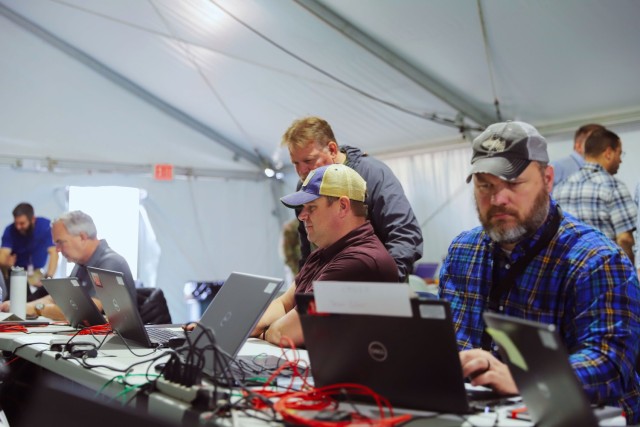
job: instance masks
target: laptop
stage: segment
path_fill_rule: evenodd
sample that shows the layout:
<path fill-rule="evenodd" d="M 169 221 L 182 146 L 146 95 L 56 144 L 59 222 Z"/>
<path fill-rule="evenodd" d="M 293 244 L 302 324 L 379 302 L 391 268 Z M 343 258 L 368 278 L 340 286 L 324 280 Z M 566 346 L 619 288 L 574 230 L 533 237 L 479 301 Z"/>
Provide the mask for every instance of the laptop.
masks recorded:
<path fill-rule="evenodd" d="M 199 323 L 203 326 L 212 330 L 217 344 L 222 350 L 235 359 L 242 346 L 256 326 L 262 315 L 272 301 L 276 297 L 284 283 L 283 279 L 233 272 L 227 279 L 203 314 Z M 195 347 L 201 349 L 205 357 L 203 372 L 208 375 L 214 375 L 213 362 L 214 352 L 205 348 L 210 347 L 210 341 L 204 337 L 197 339 L 204 329 L 198 324 L 191 334 L 195 343 Z"/>
<path fill-rule="evenodd" d="M 283 283 L 282 279 L 239 273 L 232 273 L 221 288 L 200 319 L 200 324 L 213 330 L 217 344 L 234 358 L 271 301 L 275 297 Z M 145 327 L 138 312 L 137 305 L 132 299 L 126 287 L 121 273 L 91 267 L 87 267 L 106 314 L 114 330 L 124 339 L 149 348 L 168 344 L 169 340 L 175 337 L 184 339 L 186 333 L 151 325 Z M 213 371 L 213 351 L 205 351 L 205 374 Z M 196 347 L 203 348 L 210 346 L 210 342 L 204 338 L 196 341 Z M 197 338 L 203 327 L 197 326 L 190 335 Z"/>
<path fill-rule="evenodd" d="M 503 361 L 508 365 L 532 420 L 537 426 L 556 427 L 571 425 L 586 427 L 598 426 L 598 418 L 609 418 L 621 415 L 621 409 L 608 407 L 594 411 L 584 391 L 569 362 L 569 357 L 555 326 L 511 317 L 486 311 L 483 316 L 487 325 L 487 330 L 499 347 Z"/>
<path fill-rule="evenodd" d="M 295 294 L 296 301 L 310 362 L 311 372 L 316 386 L 324 386 L 339 383 L 355 383 L 367 386 L 388 399 L 395 407 L 462 414 L 474 412 L 486 402 L 476 403 L 466 390 L 459 357 L 456 339 L 448 302 L 443 300 L 411 300 L 412 317 L 380 315 L 316 313 L 313 294 Z M 497 398 L 494 392 L 477 398 Z"/>
<path fill-rule="evenodd" d="M 56 304 L 61 310 L 71 326 L 75 328 L 106 324 L 106 320 L 78 279 L 74 277 L 50 279 L 42 279 L 42 283 L 45 288 Z"/>
<path fill-rule="evenodd" d="M 146 348 L 152 348 L 160 346 L 168 346 L 171 339 L 184 340 L 185 335 L 184 331 L 177 331 L 152 325 L 145 327 L 138 310 L 137 302 L 126 287 L 123 274 L 119 272 L 86 266 L 89 276 L 98 297 L 102 303 L 104 311 L 113 330 L 129 344 L 136 344 Z"/>

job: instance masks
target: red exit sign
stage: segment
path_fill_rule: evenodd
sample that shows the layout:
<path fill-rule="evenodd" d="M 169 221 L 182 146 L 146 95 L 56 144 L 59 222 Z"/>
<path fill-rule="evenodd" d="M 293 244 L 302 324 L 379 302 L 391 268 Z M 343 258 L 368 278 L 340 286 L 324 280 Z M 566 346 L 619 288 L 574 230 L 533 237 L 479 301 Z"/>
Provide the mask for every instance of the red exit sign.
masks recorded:
<path fill-rule="evenodd" d="M 173 180 L 174 174 L 174 168 L 172 164 L 156 164 L 154 167 L 154 179 L 161 181 L 168 181 Z"/>

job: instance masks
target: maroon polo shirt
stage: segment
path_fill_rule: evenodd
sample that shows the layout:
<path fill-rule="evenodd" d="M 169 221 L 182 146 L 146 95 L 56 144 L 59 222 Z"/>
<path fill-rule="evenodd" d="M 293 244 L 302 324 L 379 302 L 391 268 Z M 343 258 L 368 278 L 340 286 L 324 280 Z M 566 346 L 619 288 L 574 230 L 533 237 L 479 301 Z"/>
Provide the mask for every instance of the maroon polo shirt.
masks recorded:
<path fill-rule="evenodd" d="M 296 293 L 309 293 L 313 291 L 313 281 L 359 281 L 382 282 L 398 282 L 399 278 L 396 264 L 376 235 L 369 221 L 355 229 L 333 244 L 325 248 L 320 248 L 311 253 L 301 270 L 295 277 Z"/>

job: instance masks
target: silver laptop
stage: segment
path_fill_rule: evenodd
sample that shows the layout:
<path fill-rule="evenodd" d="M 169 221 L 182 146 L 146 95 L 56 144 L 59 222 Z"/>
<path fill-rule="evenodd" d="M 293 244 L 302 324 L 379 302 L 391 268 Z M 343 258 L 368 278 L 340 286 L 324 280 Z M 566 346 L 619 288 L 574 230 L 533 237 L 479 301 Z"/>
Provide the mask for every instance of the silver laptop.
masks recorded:
<path fill-rule="evenodd" d="M 252 331 L 266 308 L 276 295 L 283 283 L 282 279 L 232 272 L 201 317 L 200 324 L 214 332 L 217 345 L 234 358 L 246 339 Z M 137 305 L 132 299 L 124 283 L 124 279 L 121 273 L 91 267 L 87 267 L 106 314 L 113 328 L 122 338 L 146 347 L 165 346 L 172 339 L 185 339 L 185 332 L 161 328 L 154 324 L 145 328 L 138 312 Z M 203 329 L 200 325 L 190 334 L 196 346 L 203 350 L 211 344 L 205 337 L 197 339 Z M 205 355 L 205 374 L 213 365 L 213 351 L 203 351 Z"/>
<path fill-rule="evenodd" d="M 214 375 L 214 352 L 210 350 L 211 341 L 204 335 L 200 335 L 208 328 L 212 330 L 216 344 L 230 356 L 235 358 L 244 343 L 254 329 L 262 315 L 271 302 L 277 295 L 284 283 L 282 279 L 234 272 L 226 280 L 204 313 L 199 323 L 190 336 L 196 347 L 201 350 L 205 357 L 204 374 Z"/>
<path fill-rule="evenodd" d="M 74 277 L 50 279 L 42 279 L 42 284 L 69 322 L 71 326 L 75 328 L 106 324 L 106 320 L 78 279 Z"/>
<path fill-rule="evenodd" d="M 160 328 L 155 325 L 146 328 L 139 314 L 137 304 L 125 284 L 123 273 L 88 266 L 89 277 L 102 304 L 105 313 L 113 330 L 129 344 L 136 344 L 148 348 L 160 346 L 169 346 L 170 339 L 183 340 L 186 334 L 182 331 Z"/>
<path fill-rule="evenodd" d="M 555 326 L 525 320 L 485 311 L 483 316 L 488 327 L 487 330 L 499 346 L 502 359 L 508 366 L 525 403 L 532 420 L 536 426 L 553 427 L 575 426 L 586 427 L 598 427 L 598 420 L 622 415 L 619 408 L 607 407 L 599 409 L 592 408 L 582 386 L 569 362 L 569 357 Z"/>

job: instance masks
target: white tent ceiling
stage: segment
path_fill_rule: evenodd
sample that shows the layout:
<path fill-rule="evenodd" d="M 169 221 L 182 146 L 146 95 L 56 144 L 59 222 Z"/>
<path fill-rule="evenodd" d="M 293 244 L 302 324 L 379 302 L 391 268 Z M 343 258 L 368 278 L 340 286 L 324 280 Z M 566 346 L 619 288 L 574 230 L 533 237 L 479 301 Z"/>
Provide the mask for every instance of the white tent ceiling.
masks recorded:
<path fill-rule="evenodd" d="M 355 145 L 374 153 L 440 146 L 463 141 L 456 124 L 478 128 L 498 119 L 494 101 L 497 97 L 502 118 L 519 118 L 539 126 L 546 134 L 573 130 L 579 123 L 596 120 L 606 124 L 640 122 L 640 90 L 636 89 L 640 61 L 640 1 L 551 0 L 457 0 L 228 0 L 0 0 L 0 142 L 4 164 L 19 158 L 52 158 L 60 165 L 100 163 L 132 168 L 166 162 L 203 174 L 253 176 L 266 164 L 289 164 L 279 147 L 280 137 L 293 119 L 310 114 L 328 118 L 340 142 Z"/>
<path fill-rule="evenodd" d="M 294 119 L 307 115 L 321 115 L 332 124 L 339 143 L 358 146 L 387 160 L 404 182 L 415 181 L 407 193 L 427 237 L 426 260 L 437 261 L 455 234 L 476 222 L 463 177 L 445 183 L 449 169 L 466 169 L 468 148 L 459 128 L 465 125 L 470 132 L 499 119 L 494 102 L 497 98 L 502 118 L 530 121 L 551 139 L 567 141 L 577 125 L 592 121 L 636 130 L 623 137 L 636 165 L 640 151 L 634 147 L 640 127 L 640 93 L 637 76 L 640 69 L 640 2 L 635 0 L 346 0 L 0 0 L 0 133 L 1 225 L 11 222 L 10 209 L 24 199 L 33 203 L 39 216 L 55 217 L 68 208 L 64 189 L 69 185 L 95 186 L 116 185 L 142 188 L 148 197 L 142 203 L 162 251 L 156 267 L 148 267 L 144 283 L 164 289 L 176 322 L 188 319 L 181 289 L 185 281 L 223 279 L 233 270 L 280 277 L 285 272 L 277 250 L 283 218 L 293 216 L 277 202 L 278 194 L 292 189 L 293 183 L 265 179 L 264 166 L 288 166 L 287 154 L 279 148 L 281 135 Z M 183 177 L 168 183 L 153 180 L 149 171 L 154 163 L 172 163 Z M 417 155 L 404 162 L 413 153 L 442 150 L 446 145 L 464 149 Z M 623 166 L 631 183 L 638 174 Z M 418 171 L 399 168 L 411 162 Z M 570 150 L 567 143 L 551 145 Z"/>

